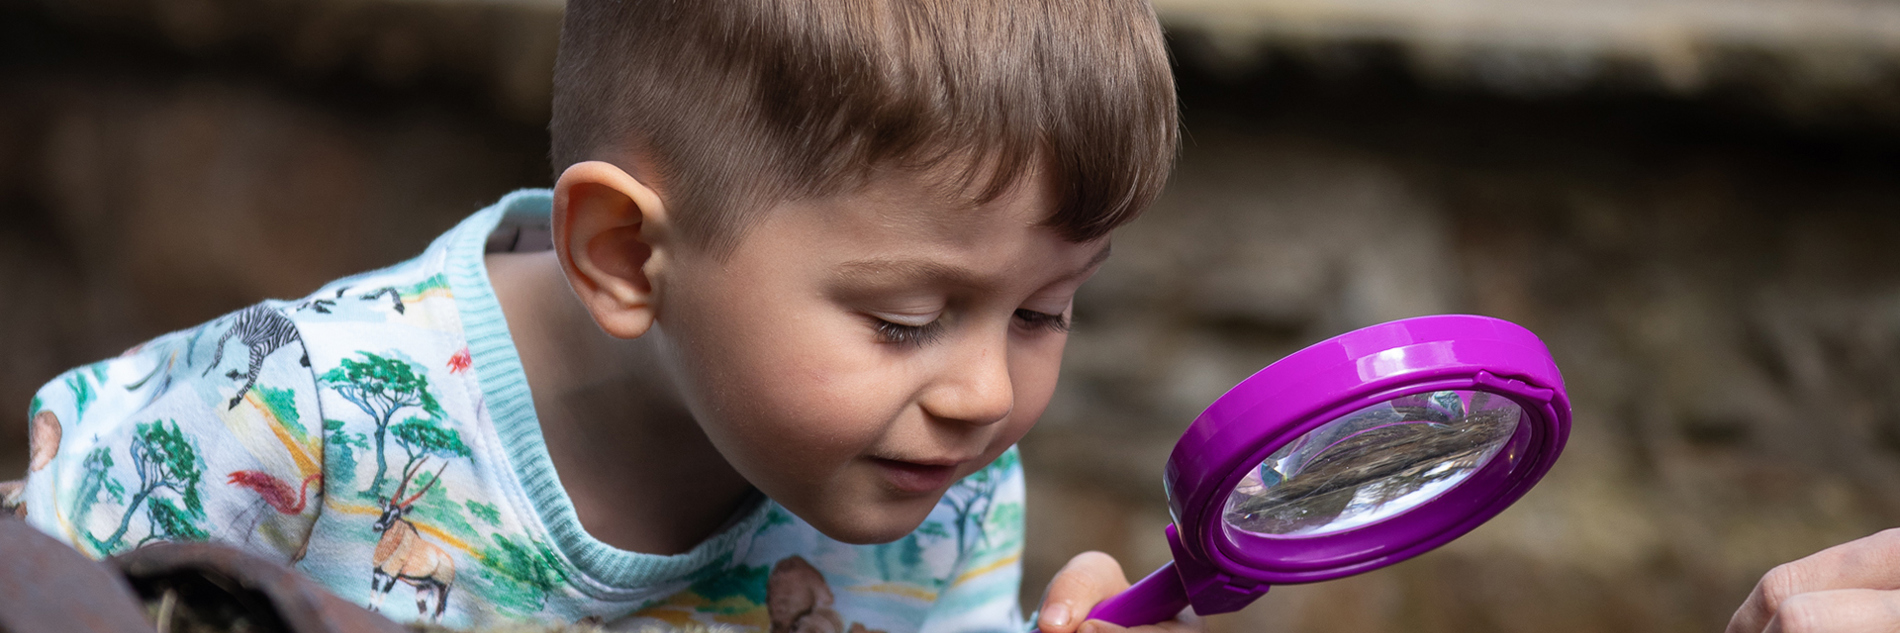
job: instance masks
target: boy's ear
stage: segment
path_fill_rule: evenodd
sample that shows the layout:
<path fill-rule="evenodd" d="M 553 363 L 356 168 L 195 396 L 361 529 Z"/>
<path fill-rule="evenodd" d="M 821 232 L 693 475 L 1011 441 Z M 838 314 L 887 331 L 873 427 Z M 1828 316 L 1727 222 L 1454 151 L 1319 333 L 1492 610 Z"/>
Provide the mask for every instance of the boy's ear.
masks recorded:
<path fill-rule="evenodd" d="M 555 184 L 552 215 L 555 250 L 572 288 L 604 331 L 618 338 L 633 339 L 646 333 L 655 320 L 653 266 L 655 253 L 664 235 L 665 211 L 659 196 L 650 188 L 614 164 L 589 160 L 567 168 Z"/>

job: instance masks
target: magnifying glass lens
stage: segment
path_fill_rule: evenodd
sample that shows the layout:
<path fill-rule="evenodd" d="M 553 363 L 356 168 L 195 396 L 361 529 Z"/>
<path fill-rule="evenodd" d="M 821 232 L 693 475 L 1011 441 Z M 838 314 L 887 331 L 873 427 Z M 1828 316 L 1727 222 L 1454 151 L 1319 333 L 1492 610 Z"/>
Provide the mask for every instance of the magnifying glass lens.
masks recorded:
<path fill-rule="evenodd" d="M 1481 469 L 1505 446 L 1518 427 L 1524 411 L 1510 398 L 1482 391 L 1449 390 L 1410 395 L 1378 403 L 1329 422 L 1278 449 L 1245 476 L 1228 497 L 1223 516 L 1229 527 L 1261 535 L 1282 536 L 1316 536 L 1335 533 L 1382 520 L 1430 501 Z"/>

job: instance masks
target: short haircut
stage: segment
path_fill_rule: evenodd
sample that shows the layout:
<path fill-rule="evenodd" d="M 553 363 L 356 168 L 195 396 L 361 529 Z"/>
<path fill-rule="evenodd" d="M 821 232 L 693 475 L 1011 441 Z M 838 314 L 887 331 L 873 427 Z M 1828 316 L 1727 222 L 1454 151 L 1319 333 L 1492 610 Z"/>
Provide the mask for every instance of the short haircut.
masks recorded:
<path fill-rule="evenodd" d="M 878 170 L 901 169 L 949 176 L 944 182 L 975 204 L 994 200 L 1030 172 L 1050 179 L 1056 204 L 1044 224 L 1075 243 L 1099 238 L 1137 215 L 1159 193 L 1172 166 L 1179 137 L 1174 85 L 1160 28 L 1146 0 L 569 0 L 555 71 L 551 158 L 557 172 L 584 160 L 603 160 L 623 166 L 637 153 L 658 172 L 638 175 L 663 192 L 678 229 L 689 241 L 727 253 L 761 210 L 775 202 L 834 194 L 862 184 Z"/>

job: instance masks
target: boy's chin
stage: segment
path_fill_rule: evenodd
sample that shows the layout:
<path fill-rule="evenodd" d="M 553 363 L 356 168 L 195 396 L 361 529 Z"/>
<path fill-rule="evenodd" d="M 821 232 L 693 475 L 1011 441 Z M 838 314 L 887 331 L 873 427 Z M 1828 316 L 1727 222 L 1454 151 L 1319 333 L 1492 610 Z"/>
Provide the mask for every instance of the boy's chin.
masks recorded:
<path fill-rule="evenodd" d="M 926 504 L 921 500 L 899 503 L 888 502 L 845 512 L 819 512 L 820 516 L 802 517 L 809 524 L 828 537 L 847 544 L 862 545 L 890 543 L 914 532 L 929 515 L 941 495 L 931 495 Z"/>

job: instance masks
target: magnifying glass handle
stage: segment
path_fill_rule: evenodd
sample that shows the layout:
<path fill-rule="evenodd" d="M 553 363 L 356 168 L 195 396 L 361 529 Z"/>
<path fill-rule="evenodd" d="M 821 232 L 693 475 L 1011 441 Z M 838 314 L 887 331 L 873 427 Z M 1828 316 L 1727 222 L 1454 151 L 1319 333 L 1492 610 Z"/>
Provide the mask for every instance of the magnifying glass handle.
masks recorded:
<path fill-rule="evenodd" d="M 1190 602 L 1174 562 L 1170 561 L 1123 592 L 1100 603 L 1091 611 L 1088 617 L 1127 627 L 1152 624 L 1172 619 L 1189 606 Z"/>
<path fill-rule="evenodd" d="M 1086 618 L 1105 621 L 1125 627 L 1153 624 L 1172 619 L 1189 606 L 1190 602 L 1173 562 L 1171 561 L 1124 591 L 1096 605 Z"/>

